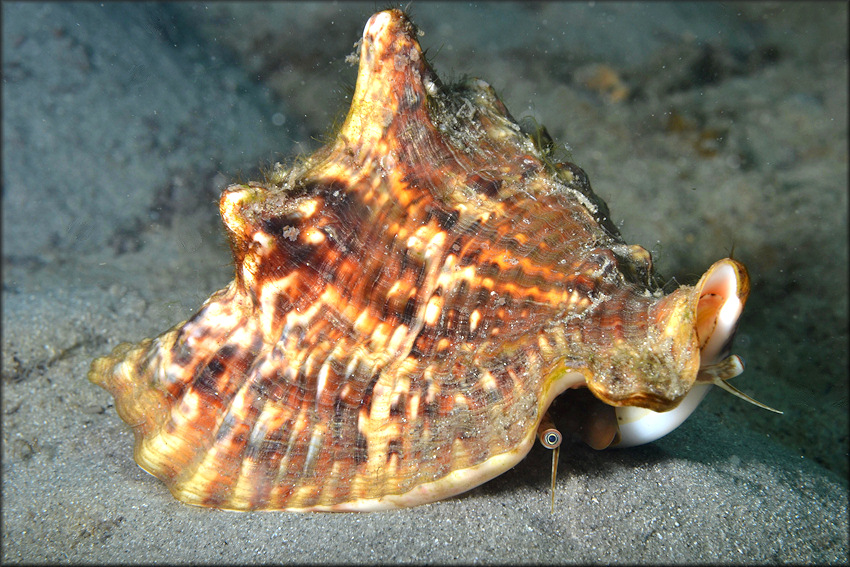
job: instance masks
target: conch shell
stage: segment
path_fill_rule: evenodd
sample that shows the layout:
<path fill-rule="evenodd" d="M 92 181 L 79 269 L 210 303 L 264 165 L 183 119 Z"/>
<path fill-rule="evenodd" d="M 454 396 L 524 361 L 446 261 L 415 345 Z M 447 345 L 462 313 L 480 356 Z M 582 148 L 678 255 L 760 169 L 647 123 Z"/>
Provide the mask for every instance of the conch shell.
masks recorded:
<path fill-rule="evenodd" d="M 277 168 L 264 182 L 232 185 L 221 195 L 220 209 L 234 255 L 235 280 L 208 299 L 195 316 L 154 339 L 118 346 L 110 355 L 94 361 L 88 378 L 113 394 L 118 414 L 135 432 L 135 461 L 185 503 L 237 510 L 369 510 L 418 505 L 461 493 L 511 468 L 527 454 L 550 403 L 567 389 L 585 387 L 608 406 L 636 406 L 660 412 L 677 407 L 697 383 L 722 381 L 741 370 L 736 357 L 728 358 L 730 339 L 750 286 L 745 268 L 730 258 L 715 263 L 694 287 L 684 286 L 665 296 L 653 286 L 650 256 L 642 247 L 625 245 L 579 166 L 555 162 L 538 137 L 523 131 L 487 83 L 476 79 L 449 86 L 440 81 L 423 56 L 414 27 L 402 12 L 390 9 L 371 16 L 363 35 L 356 88 L 347 118 L 333 141 L 292 169 Z"/>

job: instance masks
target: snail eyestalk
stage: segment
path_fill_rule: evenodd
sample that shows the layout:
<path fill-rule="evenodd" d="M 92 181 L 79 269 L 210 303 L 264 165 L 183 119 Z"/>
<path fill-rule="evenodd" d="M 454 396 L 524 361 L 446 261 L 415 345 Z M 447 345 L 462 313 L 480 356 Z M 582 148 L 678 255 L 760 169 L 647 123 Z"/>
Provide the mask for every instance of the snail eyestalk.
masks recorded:
<path fill-rule="evenodd" d="M 752 398 L 726 382 L 728 380 L 737 376 L 743 372 L 744 367 L 742 359 L 736 355 L 732 355 L 718 363 L 701 368 L 697 377 L 697 382 L 702 383 L 713 384 L 742 399 L 759 407 L 778 414 L 783 414 L 783 412 L 766 405 Z"/>
<path fill-rule="evenodd" d="M 541 420 L 538 430 L 538 438 L 541 444 L 548 449 L 553 450 L 553 455 L 551 475 L 551 485 L 550 489 L 551 497 L 551 512 L 554 513 L 555 490 L 559 452 L 559 448 L 563 438 L 561 433 L 555 427 L 550 415 L 547 411 Z"/>

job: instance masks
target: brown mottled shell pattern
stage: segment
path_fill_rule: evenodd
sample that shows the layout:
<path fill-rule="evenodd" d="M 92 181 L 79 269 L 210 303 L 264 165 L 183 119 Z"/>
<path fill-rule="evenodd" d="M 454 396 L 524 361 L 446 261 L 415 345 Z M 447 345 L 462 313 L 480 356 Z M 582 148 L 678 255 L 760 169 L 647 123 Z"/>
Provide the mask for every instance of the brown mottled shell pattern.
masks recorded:
<path fill-rule="evenodd" d="M 367 510 L 422 504 L 465 491 L 514 466 L 531 448 L 539 422 L 554 398 L 567 388 L 586 385 L 604 403 L 662 410 L 675 406 L 692 387 L 700 367 L 700 342 L 694 322 L 699 291 L 687 285 L 666 296 L 651 288 L 649 254 L 623 242 L 581 169 L 569 163 L 554 163 L 517 124 L 489 85 L 477 79 L 449 87 L 441 83 L 423 56 L 412 23 L 398 10 L 376 13 L 364 29 L 356 89 L 346 121 L 333 141 L 292 169 L 276 171 L 264 182 L 230 186 L 221 196 L 220 209 L 233 248 L 235 281 L 209 298 L 196 315 L 156 338 L 121 346 L 93 363 L 89 378 L 113 394 L 119 414 L 135 431 L 135 460 L 186 503 L 230 509 Z"/>

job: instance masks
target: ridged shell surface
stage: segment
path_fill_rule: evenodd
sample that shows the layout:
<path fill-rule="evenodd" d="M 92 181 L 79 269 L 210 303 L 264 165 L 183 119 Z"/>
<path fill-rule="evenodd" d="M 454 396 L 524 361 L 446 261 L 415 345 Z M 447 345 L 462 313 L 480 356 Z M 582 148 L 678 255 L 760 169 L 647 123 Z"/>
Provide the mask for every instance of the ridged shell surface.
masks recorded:
<path fill-rule="evenodd" d="M 570 163 L 556 163 L 518 125 L 487 83 L 475 79 L 450 87 L 442 84 L 424 58 L 411 22 L 398 10 L 376 13 L 367 23 L 360 48 L 360 67 L 349 115 L 332 142 L 292 168 L 275 170 L 264 182 L 230 186 L 222 195 L 219 208 L 234 252 L 235 280 L 208 299 L 195 316 L 154 339 L 123 345 L 93 363 L 89 379 L 113 393 L 119 415 L 134 429 L 136 461 L 186 503 L 231 509 L 368 510 L 421 504 L 465 491 L 515 465 L 529 450 L 542 416 L 556 395 L 570 387 L 585 386 L 609 405 L 635 405 L 661 410 L 673 407 L 689 392 L 700 366 L 696 311 L 699 289 L 685 286 L 666 296 L 652 289 L 649 253 L 622 241 L 582 170 Z"/>

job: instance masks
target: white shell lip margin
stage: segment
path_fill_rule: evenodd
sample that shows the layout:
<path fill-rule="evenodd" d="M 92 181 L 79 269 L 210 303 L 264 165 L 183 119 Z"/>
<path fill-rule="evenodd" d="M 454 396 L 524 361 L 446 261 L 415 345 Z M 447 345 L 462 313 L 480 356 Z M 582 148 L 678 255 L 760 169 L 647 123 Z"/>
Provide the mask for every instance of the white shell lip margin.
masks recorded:
<path fill-rule="evenodd" d="M 619 442 L 611 447 L 620 448 L 627 448 L 652 442 L 668 434 L 684 422 L 697 408 L 708 392 L 710 385 L 696 383 L 678 406 L 666 412 L 656 412 L 648 409 L 635 407 L 617 407 L 615 411 L 619 428 Z M 738 274 L 732 263 L 722 261 L 713 267 L 707 279 L 703 282 L 700 295 L 715 294 L 724 298 L 722 306 L 717 310 L 714 330 L 701 350 L 700 367 L 712 365 L 720 360 L 735 331 L 738 319 L 743 309 L 743 304 L 738 295 Z"/>
<path fill-rule="evenodd" d="M 738 283 L 737 272 L 731 263 L 724 263 L 714 267 L 702 287 L 701 296 L 708 294 L 718 295 L 724 298 L 722 307 L 718 310 L 715 320 L 715 328 L 701 351 L 701 367 L 707 366 L 719 362 L 724 355 L 723 350 L 728 344 L 735 331 L 738 319 L 743 309 L 743 304 L 737 295 Z"/>
<path fill-rule="evenodd" d="M 674 430 L 689 417 L 702 401 L 711 386 L 707 384 L 695 384 L 680 404 L 673 409 L 665 412 L 656 412 L 648 409 L 636 407 L 617 407 L 615 411 L 618 421 L 620 441 L 611 448 L 627 448 L 652 442 L 664 436 Z"/>

